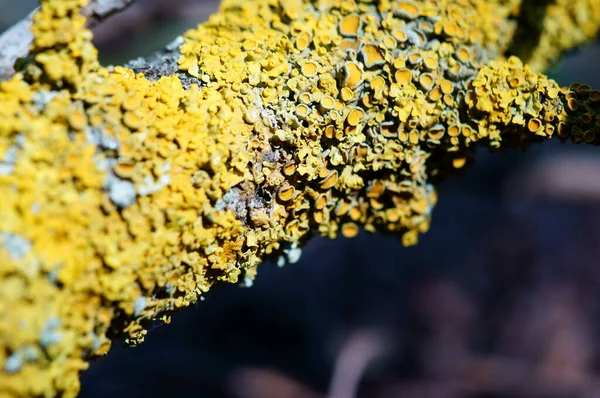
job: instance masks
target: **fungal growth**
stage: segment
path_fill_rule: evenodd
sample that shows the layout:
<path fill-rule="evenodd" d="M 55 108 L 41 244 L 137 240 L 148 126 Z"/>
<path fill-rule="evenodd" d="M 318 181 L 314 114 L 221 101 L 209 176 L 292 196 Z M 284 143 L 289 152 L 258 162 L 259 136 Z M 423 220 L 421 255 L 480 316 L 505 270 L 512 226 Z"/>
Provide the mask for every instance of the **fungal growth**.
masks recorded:
<path fill-rule="evenodd" d="M 250 284 L 262 259 L 274 255 L 281 264 L 298 261 L 299 247 L 313 232 L 332 238 L 357 236 L 359 229 L 396 233 L 404 245 L 416 244 L 420 233 L 427 232 L 437 199 L 436 186 L 443 178 L 470 163 L 476 144 L 495 149 L 521 146 L 551 138 L 598 145 L 600 92 L 582 84 L 563 88 L 538 72 L 561 52 L 594 36 L 600 23 L 600 3 L 594 0 L 558 0 L 550 5 L 539 31 L 540 47 L 532 50 L 526 66 L 519 58 L 509 56 L 524 16 L 536 11 L 516 0 L 317 0 L 224 0 L 218 13 L 177 41 L 178 73 L 150 77 L 128 68 L 100 66 L 82 11 L 86 0 L 43 0 L 32 24 L 34 39 L 29 56 L 19 62 L 17 74 L 0 85 L 0 396 L 77 396 L 80 371 L 87 369 L 89 357 L 106 354 L 115 335 L 134 345 L 142 342 L 150 321 L 168 322 L 171 311 L 190 305 L 215 284 L 226 282 Z"/>

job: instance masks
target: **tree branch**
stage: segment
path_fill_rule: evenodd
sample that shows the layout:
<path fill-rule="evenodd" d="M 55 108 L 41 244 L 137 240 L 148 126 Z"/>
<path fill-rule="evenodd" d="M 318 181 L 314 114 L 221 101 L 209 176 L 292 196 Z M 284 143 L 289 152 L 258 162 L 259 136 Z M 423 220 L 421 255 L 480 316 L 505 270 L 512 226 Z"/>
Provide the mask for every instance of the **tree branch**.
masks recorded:
<path fill-rule="evenodd" d="M 30 13 L 27 17 L 16 24 L 0 35 L 0 70 L 0 81 L 6 80 L 12 76 L 15 72 L 14 65 L 17 59 L 25 57 L 28 53 L 33 37 L 30 29 L 33 17 L 37 9 Z M 87 17 L 87 24 L 89 28 L 95 27 L 116 13 L 123 11 L 133 4 L 136 0 L 93 0 L 82 10 L 82 14 Z"/>
<path fill-rule="evenodd" d="M 0 247 L 0 393 L 11 396 L 75 396 L 79 390 L 79 374 L 91 356 L 106 354 L 115 335 L 133 345 L 143 342 L 148 324 L 155 320 L 168 321 L 171 311 L 188 306 L 212 287 L 224 282 L 251 284 L 258 264 L 267 256 L 276 256 L 281 264 L 297 262 L 301 246 L 313 232 L 330 237 L 355 237 L 361 228 L 396 233 L 407 246 L 428 230 L 440 180 L 468 163 L 476 145 L 503 148 L 554 138 L 598 145 L 600 93 L 582 85 L 560 89 L 557 83 L 523 65 L 517 58 L 502 58 L 509 44 L 502 34 L 514 29 L 513 2 L 472 1 L 457 9 L 452 3 L 397 0 L 391 2 L 282 0 L 224 0 L 219 13 L 149 60 L 135 60 L 126 67 L 102 67 L 76 1 L 44 0 L 32 26 L 34 56 L 14 78 L 0 84 Z M 600 13 L 587 15 L 587 27 L 600 25 Z M 572 0 L 581 11 L 598 0 Z"/>
<path fill-rule="evenodd" d="M 114 14 L 121 12 L 125 10 L 135 3 L 136 0 L 90 0 L 88 5 L 82 9 L 82 13 L 87 19 L 87 24 L 88 28 L 93 28 L 103 22 Z"/>

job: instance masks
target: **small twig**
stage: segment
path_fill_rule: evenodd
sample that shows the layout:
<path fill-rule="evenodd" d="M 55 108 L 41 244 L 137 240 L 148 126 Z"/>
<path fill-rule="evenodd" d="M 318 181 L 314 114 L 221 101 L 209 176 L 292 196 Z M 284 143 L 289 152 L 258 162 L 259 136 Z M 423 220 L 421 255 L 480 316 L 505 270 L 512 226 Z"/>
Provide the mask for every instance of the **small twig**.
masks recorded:
<path fill-rule="evenodd" d="M 328 398 L 353 398 L 358 396 L 358 389 L 362 378 L 369 365 L 375 360 L 383 355 L 387 341 L 386 336 L 380 331 L 359 330 L 352 333 L 345 342 L 338 354 L 329 388 Z"/>
<path fill-rule="evenodd" d="M 89 28 L 93 28 L 98 25 L 111 16 L 128 8 L 136 1 L 134 0 L 90 0 L 88 6 L 83 11 L 84 16 L 89 20 L 87 24 Z"/>
<path fill-rule="evenodd" d="M 15 72 L 13 67 L 16 60 L 27 55 L 31 43 L 33 38 L 30 28 L 32 23 L 33 15 L 37 10 L 37 8 L 25 18 L 0 35 L 0 81 L 10 78 Z M 88 20 L 88 27 L 93 28 L 111 16 L 126 9 L 133 4 L 135 0 L 91 0 L 83 12 Z"/>

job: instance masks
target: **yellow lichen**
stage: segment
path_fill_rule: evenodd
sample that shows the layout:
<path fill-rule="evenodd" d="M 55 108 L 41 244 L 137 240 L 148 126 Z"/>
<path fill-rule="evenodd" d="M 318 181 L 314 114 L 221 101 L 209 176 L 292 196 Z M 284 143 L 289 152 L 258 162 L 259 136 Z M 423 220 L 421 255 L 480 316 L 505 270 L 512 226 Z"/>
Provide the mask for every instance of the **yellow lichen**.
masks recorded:
<path fill-rule="evenodd" d="M 344 36 L 355 36 L 358 34 L 361 27 L 361 19 L 359 15 L 348 15 L 342 19 L 339 26 L 340 34 Z"/>
<path fill-rule="evenodd" d="M 124 67 L 102 67 L 80 11 L 86 0 L 44 0 L 34 17 L 31 53 L 11 80 L 0 83 L 0 283 L 0 396 L 75 396 L 79 389 L 79 373 L 90 356 L 106 354 L 111 345 L 107 332 L 121 334 L 130 345 L 142 342 L 150 319 L 168 322 L 171 310 L 190 305 L 215 284 L 253 277 L 261 259 L 301 240 L 311 230 L 328 237 L 357 235 L 361 226 L 367 231 L 381 230 L 399 234 L 404 245 L 416 244 L 419 234 L 427 231 L 437 196 L 435 183 L 447 174 L 468 164 L 476 143 L 495 148 L 523 145 L 555 136 L 576 142 L 598 144 L 600 92 L 582 84 L 562 88 L 534 70 L 544 67 L 557 53 L 594 35 L 600 19 L 596 0 L 558 0 L 548 7 L 538 47 L 529 60 L 535 69 L 506 54 L 517 29 L 515 16 L 529 11 L 518 0 L 470 1 L 266 0 L 223 0 L 219 13 L 184 36 L 178 68 L 196 80 L 188 88 L 175 74 L 152 81 Z"/>

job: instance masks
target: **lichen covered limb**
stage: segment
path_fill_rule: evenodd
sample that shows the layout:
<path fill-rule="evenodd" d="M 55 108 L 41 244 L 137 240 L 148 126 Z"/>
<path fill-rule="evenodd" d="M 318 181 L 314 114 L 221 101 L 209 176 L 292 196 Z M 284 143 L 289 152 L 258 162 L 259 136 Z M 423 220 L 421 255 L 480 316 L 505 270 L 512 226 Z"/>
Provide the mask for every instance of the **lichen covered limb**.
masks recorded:
<path fill-rule="evenodd" d="M 194 87 L 185 91 L 176 76 L 154 83 L 123 68 L 101 68 L 78 10 L 85 2 L 46 1 L 34 21 L 34 48 L 25 70 L 0 86 L 0 259 L 0 396 L 75 396 L 79 389 L 79 372 L 87 367 L 87 357 L 104 354 L 110 348 L 109 329 L 132 343 L 142 341 L 148 319 L 168 320 L 168 311 L 192 303 L 217 280 L 237 281 L 241 268 L 250 269 L 258 260 L 249 248 L 242 253 L 245 228 L 231 213 L 217 207 L 218 200 L 233 186 L 250 177 L 247 170 L 250 127 L 244 120 L 245 97 L 237 91 Z"/>
<path fill-rule="evenodd" d="M 522 0 L 512 1 L 498 0 L 497 3 L 511 4 L 513 7 L 509 17 L 514 19 L 518 25 L 508 50 L 512 54 L 518 56 L 536 72 L 541 72 L 558 59 L 562 53 L 573 48 L 581 45 L 596 37 L 600 24 L 600 3 L 596 0 Z"/>
<path fill-rule="evenodd" d="M 596 37 L 600 28 L 600 3 L 596 0 L 490 0 L 486 1 L 472 1 L 478 8 L 478 15 L 487 16 L 488 24 L 493 21 L 504 21 L 501 30 L 493 31 L 488 35 L 488 39 L 496 44 L 500 52 L 495 57 L 514 55 L 519 57 L 531 67 L 535 72 L 543 72 L 549 65 L 558 60 L 563 53 L 586 43 Z M 485 24 L 485 19 L 479 23 Z"/>
<path fill-rule="evenodd" d="M 517 145 L 521 146 L 546 139 L 557 138 L 566 141 L 596 145 L 600 144 L 600 91 L 583 84 L 573 84 L 569 87 L 561 87 L 554 81 L 541 74 L 536 73 L 514 56 L 505 62 L 491 62 L 489 66 L 484 66 L 469 84 L 465 99 L 465 106 L 468 118 L 475 127 L 470 134 L 465 136 L 462 145 L 471 145 L 480 141 L 493 148 L 506 148 Z"/>
<path fill-rule="evenodd" d="M 0 85 L 0 297 L 0 393 L 11 396 L 77 394 L 79 370 L 86 368 L 88 358 L 106 353 L 115 334 L 132 344 L 143 341 L 150 320 L 168 321 L 170 311 L 188 305 L 219 281 L 252 280 L 256 265 L 267 255 L 278 255 L 281 261 L 296 261 L 301 242 L 312 231 L 328 236 L 355 236 L 360 228 L 396 232 L 407 245 L 416 243 L 419 233 L 426 232 L 437 197 L 433 181 L 465 165 L 466 157 L 477 142 L 504 147 L 516 125 L 522 135 L 536 117 L 543 124 L 552 110 L 556 130 L 565 132 L 560 122 L 573 127 L 567 135 L 577 140 L 577 120 L 586 118 L 569 108 L 570 94 L 513 60 L 491 65 L 491 60 L 502 55 L 507 43 L 500 33 L 515 29 L 504 7 L 495 8 L 482 1 L 306 1 L 296 0 L 224 1 L 218 15 L 186 34 L 181 46 L 180 70 L 192 76 L 182 80 L 176 74 L 153 81 L 124 67 L 102 68 L 80 12 L 85 0 L 45 0 L 34 19 L 32 55 L 23 62 L 23 71 Z M 523 80 L 509 78 L 521 70 Z"/>
<path fill-rule="evenodd" d="M 2 50 L 0 53 L 0 81 L 9 79 L 15 72 L 13 67 L 17 59 L 28 56 L 30 46 L 33 41 L 33 34 L 31 30 L 33 17 L 37 10 L 4 32 L 0 33 L 0 47 Z M 86 16 L 88 27 L 93 27 L 112 15 L 130 6 L 135 0 L 93 0 L 82 10 L 82 14 Z"/>
<path fill-rule="evenodd" d="M 407 1 L 382 2 L 322 1 L 317 4 L 299 1 L 243 3 L 225 0 L 218 15 L 185 35 L 180 68 L 215 87 L 239 87 L 258 96 L 259 102 L 252 103 L 251 114 L 261 115 L 262 120 L 254 126 L 252 180 L 236 188 L 228 198 L 235 204 L 242 198 L 267 198 L 270 218 L 275 221 L 274 229 L 255 228 L 259 242 L 275 233 L 281 239 L 292 233 L 294 241 L 309 229 L 334 238 L 340 230 L 346 237 L 355 235 L 360 223 L 369 231 L 381 229 L 400 233 L 405 244 L 414 244 L 419 233 L 427 230 L 436 195 L 426 166 L 432 149 L 440 146 L 445 135 L 461 122 L 459 106 L 466 91 L 466 83 L 491 56 L 502 52 L 494 36 L 511 24 L 479 3 L 458 4 L 454 2 L 422 3 Z M 247 217 L 248 224 L 259 228 L 264 215 L 257 211 Z M 454 166 L 464 165 L 464 153 L 456 150 Z"/>
<path fill-rule="evenodd" d="M 463 66 L 484 58 L 484 52 L 458 48 L 469 37 L 450 16 L 447 25 L 434 25 L 437 9 L 377 9 L 368 4 L 331 5 L 323 10 L 300 2 L 301 9 L 245 2 L 237 9 L 229 3 L 210 23 L 188 34 L 181 66 L 207 87 L 184 88 L 174 75 L 154 83 L 123 68 L 101 68 L 78 10 L 84 2 L 46 1 L 35 20 L 33 56 L 24 71 L 0 87 L 2 175 L 0 179 L 1 237 L 0 391 L 15 396 L 77 394 L 79 371 L 87 366 L 86 358 L 105 353 L 110 345 L 108 330 L 132 343 L 142 341 L 148 320 L 164 318 L 170 310 L 188 305 L 218 280 L 236 281 L 243 273 L 250 278 L 259 259 L 284 247 L 283 258 L 292 261 L 297 257 L 296 243 L 311 229 L 329 236 L 356 236 L 360 222 L 371 230 L 378 227 L 402 233 L 405 244 L 415 243 L 417 234 L 427 229 L 436 194 L 426 176 L 428 130 L 418 130 L 420 118 L 429 126 L 441 110 L 453 105 Z M 427 38 L 447 36 L 448 45 L 429 45 Z M 473 11 L 464 22 L 464 30 L 478 18 Z M 389 27 L 380 24 L 380 12 L 388 14 Z M 452 81 L 427 71 L 450 73 Z M 398 108 L 387 115 L 389 100 Z M 293 16 L 298 22 L 280 22 Z M 380 39 L 389 47 L 377 46 Z M 438 78 L 440 88 L 431 86 Z M 311 30 L 297 32 L 298 26 Z"/>

